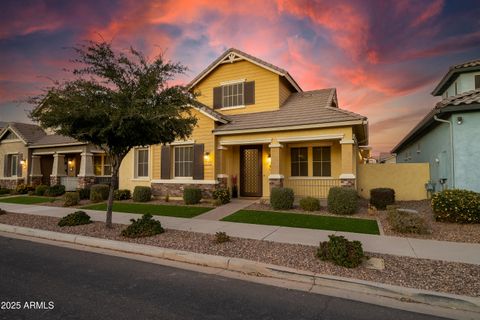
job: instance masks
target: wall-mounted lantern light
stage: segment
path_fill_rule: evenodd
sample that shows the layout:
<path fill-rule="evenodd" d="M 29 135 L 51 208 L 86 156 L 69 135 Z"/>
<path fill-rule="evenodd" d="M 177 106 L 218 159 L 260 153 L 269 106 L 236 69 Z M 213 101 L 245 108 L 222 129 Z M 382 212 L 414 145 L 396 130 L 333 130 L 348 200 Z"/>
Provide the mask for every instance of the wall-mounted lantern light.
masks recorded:
<path fill-rule="evenodd" d="M 267 156 L 267 157 L 266 161 L 269 166 L 271 165 L 271 155 L 270 152 Z"/>
<path fill-rule="evenodd" d="M 459 116 L 458 118 L 457 116 L 457 124 L 460 125 L 463 123 L 463 117 Z"/>
<path fill-rule="evenodd" d="M 207 161 L 211 160 L 210 159 L 210 153 L 209 152 L 205 152 L 204 156 L 204 160 Z"/>

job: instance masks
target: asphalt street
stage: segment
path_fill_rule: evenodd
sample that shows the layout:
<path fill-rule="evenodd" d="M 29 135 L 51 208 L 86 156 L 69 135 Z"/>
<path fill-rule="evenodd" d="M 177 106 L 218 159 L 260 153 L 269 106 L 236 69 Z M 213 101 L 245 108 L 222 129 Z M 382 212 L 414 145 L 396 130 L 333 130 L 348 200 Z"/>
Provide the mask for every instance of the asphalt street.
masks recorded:
<path fill-rule="evenodd" d="M 132 260 L 9 238 L 0 237 L 0 319 L 256 319 L 383 319 L 410 319 L 421 320 L 438 318 L 353 301 L 270 286 Z"/>

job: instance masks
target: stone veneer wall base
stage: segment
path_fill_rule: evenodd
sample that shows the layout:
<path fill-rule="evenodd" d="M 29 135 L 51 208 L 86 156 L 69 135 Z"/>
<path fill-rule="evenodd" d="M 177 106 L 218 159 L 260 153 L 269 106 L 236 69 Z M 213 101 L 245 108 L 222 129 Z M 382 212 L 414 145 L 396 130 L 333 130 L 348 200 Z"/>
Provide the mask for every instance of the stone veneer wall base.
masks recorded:
<path fill-rule="evenodd" d="M 174 197 L 183 197 L 183 192 L 186 187 L 191 187 L 198 188 L 202 190 L 202 197 L 205 199 L 211 199 L 212 197 L 213 191 L 217 188 L 217 184 L 200 184 L 194 183 L 190 184 L 180 183 L 152 183 L 151 186 L 152 190 L 152 194 L 155 196 L 163 197 L 167 195 Z"/>

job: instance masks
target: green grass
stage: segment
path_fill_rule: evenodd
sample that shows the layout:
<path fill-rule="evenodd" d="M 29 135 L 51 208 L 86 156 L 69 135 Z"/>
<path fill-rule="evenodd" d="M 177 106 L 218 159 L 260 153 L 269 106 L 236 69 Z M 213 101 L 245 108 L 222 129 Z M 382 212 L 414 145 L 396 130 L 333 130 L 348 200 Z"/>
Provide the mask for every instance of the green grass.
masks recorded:
<path fill-rule="evenodd" d="M 27 196 L 14 196 L 16 197 L 12 197 L 1 199 L 0 198 L 0 202 L 6 203 L 23 204 L 36 204 L 41 203 L 50 202 L 52 198 L 47 197 Z"/>
<path fill-rule="evenodd" d="M 128 203 L 114 203 L 113 207 L 113 211 L 118 212 L 131 213 L 142 214 L 149 213 L 153 215 L 167 216 L 176 217 L 187 218 L 191 218 L 211 210 L 213 208 L 207 207 L 179 206 L 175 205 L 160 205 L 150 204 Z M 81 207 L 84 209 L 97 210 L 106 211 L 107 206 L 106 203 L 101 203 Z"/>
<path fill-rule="evenodd" d="M 338 231 L 372 234 L 379 234 L 378 226 L 376 220 L 325 216 L 291 213 L 267 211 L 241 210 L 222 219 L 222 221 L 249 223 L 253 224 L 270 225 L 292 227 Z"/>

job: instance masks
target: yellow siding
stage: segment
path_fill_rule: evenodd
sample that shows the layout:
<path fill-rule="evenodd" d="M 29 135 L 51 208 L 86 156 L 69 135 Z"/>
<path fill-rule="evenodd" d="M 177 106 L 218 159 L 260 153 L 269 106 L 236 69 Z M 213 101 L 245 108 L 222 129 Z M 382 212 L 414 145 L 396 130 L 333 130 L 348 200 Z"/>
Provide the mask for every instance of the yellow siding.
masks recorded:
<path fill-rule="evenodd" d="M 272 72 L 247 61 L 238 61 L 240 62 L 229 63 L 220 65 L 198 84 L 195 86 L 194 91 L 200 94 L 196 99 L 209 107 L 213 107 L 213 88 L 221 85 L 222 82 L 234 80 L 245 79 L 248 81 L 255 81 L 255 105 L 249 105 L 242 109 L 222 110 L 225 115 L 234 114 L 258 112 L 275 110 L 279 108 L 279 75 Z"/>
<path fill-rule="evenodd" d="M 413 200 L 422 200 L 427 198 L 427 193 L 424 186 L 430 179 L 429 167 L 428 163 L 398 163 L 394 164 L 359 164 L 357 170 L 357 188 L 360 195 L 365 198 L 369 198 L 370 189 L 382 187 L 391 188 L 395 190 L 395 198 L 402 201 Z"/>
<path fill-rule="evenodd" d="M 292 86 L 290 85 L 289 85 L 285 79 L 281 78 L 279 84 L 279 100 L 280 106 L 286 101 L 292 92 L 290 88 Z"/>
<path fill-rule="evenodd" d="M 136 186 L 151 186 L 150 178 L 145 178 L 136 179 L 134 176 L 134 169 L 135 147 L 124 158 L 120 167 L 119 174 L 119 189 L 127 189 L 133 191 Z M 149 172 L 151 178 L 152 175 L 152 150 L 150 150 L 149 155 Z"/>

